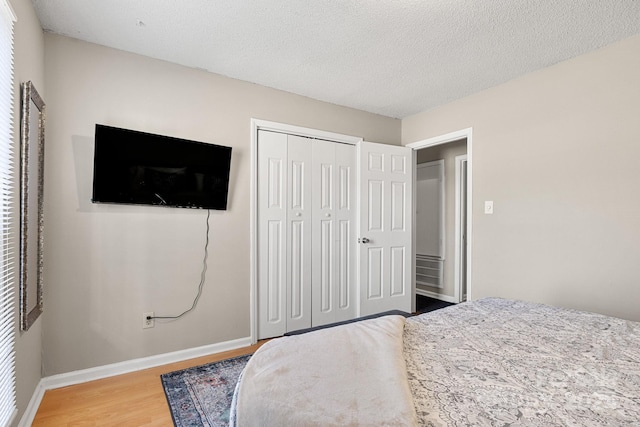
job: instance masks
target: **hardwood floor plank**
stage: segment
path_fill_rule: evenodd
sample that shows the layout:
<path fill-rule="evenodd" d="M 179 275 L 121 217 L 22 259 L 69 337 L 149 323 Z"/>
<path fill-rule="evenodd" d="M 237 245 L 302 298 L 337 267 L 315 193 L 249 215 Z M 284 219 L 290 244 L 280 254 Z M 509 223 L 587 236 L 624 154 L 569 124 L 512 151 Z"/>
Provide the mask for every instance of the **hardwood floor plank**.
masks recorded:
<path fill-rule="evenodd" d="M 222 360 L 255 352 L 266 340 L 252 346 L 197 358 L 94 381 L 46 391 L 37 412 L 32 426 L 72 426 L 76 427 L 95 426 L 151 426 L 164 427 L 173 425 L 171 416 L 160 378 L 161 374 Z"/>

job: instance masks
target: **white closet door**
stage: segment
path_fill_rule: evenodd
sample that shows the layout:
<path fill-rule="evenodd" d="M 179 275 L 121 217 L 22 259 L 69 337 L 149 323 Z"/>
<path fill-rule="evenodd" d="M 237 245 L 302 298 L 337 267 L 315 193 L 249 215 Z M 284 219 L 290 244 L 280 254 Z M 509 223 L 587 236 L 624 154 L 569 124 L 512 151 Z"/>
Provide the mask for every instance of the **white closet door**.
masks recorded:
<path fill-rule="evenodd" d="M 357 167 L 356 158 L 357 151 L 355 146 L 344 144 L 335 144 L 335 170 L 336 174 L 335 207 L 334 222 L 335 220 L 336 264 L 335 272 L 336 282 L 335 302 L 336 310 L 335 321 L 342 321 L 357 317 L 357 248 L 356 244 L 357 220 L 357 181 L 356 177 Z"/>
<path fill-rule="evenodd" d="M 286 332 L 287 258 L 287 168 L 287 135 L 270 132 L 259 131 L 258 158 L 258 265 L 258 339 L 279 336 Z"/>
<path fill-rule="evenodd" d="M 359 227 L 359 273 L 360 295 L 360 315 L 367 315 L 394 309 L 410 312 L 412 304 L 412 277 L 411 273 L 412 259 L 412 197 L 413 165 L 411 148 L 362 142 L 359 149 L 360 181 L 359 192 L 360 204 Z"/>
<path fill-rule="evenodd" d="M 355 278 L 355 258 L 353 248 L 355 240 L 355 230 L 353 226 L 355 210 L 352 198 L 354 193 L 355 155 L 355 146 L 316 140 L 312 144 L 313 205 L 312 234 L 313 247 L 312 254 L 312 325 L 317 326 L 355 317 L 356 309 L 354 294 Z"/>
<path fill-rule="evenodd" d="M 312 145 L 313 205 L 313 231 L 312 238 L 313 242 L 312 257 L 313 261 L 312 282 L 312 311 L 313 325 L 317 326 L 334 322 L 335 316 L 335 247 L 335 198 L 335 144 L 327 141 L 315 140 Z"/>
<path fill-rule="evenodd" d="M 258 316 L 258 335 L 259 339 L 283 335 L 287 331 L 311 327 L 311 213 L 311 146 L 310 139 L 265 131 L 259 131 L 258 142 Z"/>
<path fill-rule="evenodd" d="M 311 224 L 312 212 L 312 174 L 311 165 L 312 153 L 310 139 L 288 134 L 287 138 L 288 172 L 288 208 L 287 217 L 288 233 L 287 256 L 287 310 L 286 329 L 289 331 L 311 327 L 311 306 L 312 240 Z"/>
<path fill-rule="evenodd" d="M 357 288 L 356 207 L 357 203 L 356 146 L 306 138 L 261 130 L 258 138 L 258 339 L 280 336 L 286 332 L 354 318 L 357 314 Z"/>

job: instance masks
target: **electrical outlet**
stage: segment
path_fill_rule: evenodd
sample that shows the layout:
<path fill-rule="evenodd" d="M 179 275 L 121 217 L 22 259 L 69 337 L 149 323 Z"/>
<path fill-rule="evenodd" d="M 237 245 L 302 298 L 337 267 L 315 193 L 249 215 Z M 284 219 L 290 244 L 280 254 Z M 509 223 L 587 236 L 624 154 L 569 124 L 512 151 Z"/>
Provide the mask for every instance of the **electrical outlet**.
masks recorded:
<path fill-rule="evenodd" d="M 155 325 L 155 320 L 153 319 L 154 313 L 155 312 L 147 312 L 143 313 L 143 324 L 142 328 L 144 329 L 149 328 L 153 328 Z M 152 317 L 149 320 L 148 317 Z"/>

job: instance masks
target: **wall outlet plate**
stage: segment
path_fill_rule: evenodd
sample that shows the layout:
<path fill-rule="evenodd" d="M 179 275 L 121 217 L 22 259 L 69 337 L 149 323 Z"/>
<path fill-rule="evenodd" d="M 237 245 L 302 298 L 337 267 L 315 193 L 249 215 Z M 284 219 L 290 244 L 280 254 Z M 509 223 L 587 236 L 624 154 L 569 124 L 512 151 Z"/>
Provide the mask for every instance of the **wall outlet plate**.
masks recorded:
<path fill-rule="evenodd" d="M 485 201 L 484 213 L 487 214 L 493 214 L 494 210 L 493 205 L 493 201 Z"/>
<path fill-rule="evenodd" d="M 144 329 L 149 328 L 153 328 L 155 325 L 155 319 L 153 319 L 154 313 L 155 312 L 147 312 L 143 313 L 143 324 L 142 328 Z M 147 319 L 147 317 L 151 317 L 151 319 Z"/>

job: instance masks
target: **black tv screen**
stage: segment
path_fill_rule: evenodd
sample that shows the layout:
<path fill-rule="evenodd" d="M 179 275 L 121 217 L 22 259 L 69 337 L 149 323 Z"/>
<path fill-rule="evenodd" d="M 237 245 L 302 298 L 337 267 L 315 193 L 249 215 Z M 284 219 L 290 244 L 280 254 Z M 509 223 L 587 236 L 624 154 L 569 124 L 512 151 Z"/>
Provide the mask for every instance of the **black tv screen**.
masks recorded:
<path fill-rule="evenodd" d="M 175 207 L 226 210 L 228 192 L 231 151 L 229 147 L 124 129 L 96 124 L 92 203 L 109 203 L 166 206 Z"/>

